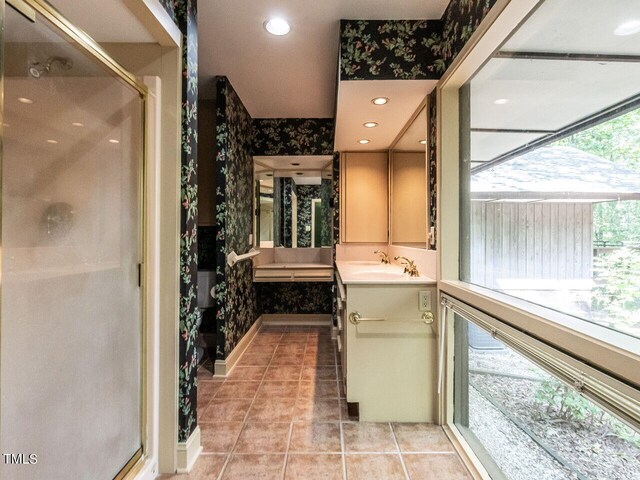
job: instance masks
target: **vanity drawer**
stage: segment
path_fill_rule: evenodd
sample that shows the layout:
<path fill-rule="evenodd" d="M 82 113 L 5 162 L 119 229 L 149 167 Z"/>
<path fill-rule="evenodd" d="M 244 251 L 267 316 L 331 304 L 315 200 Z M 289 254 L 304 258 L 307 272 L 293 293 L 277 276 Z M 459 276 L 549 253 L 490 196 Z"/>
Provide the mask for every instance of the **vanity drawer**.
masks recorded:
<path fill-rule="evenodd" d="M 257 282 L 333 282 L 333 268 L 294 268 L 288 267 L 286 268 L 258 268 L 254 269 L 254 281 Z"/>

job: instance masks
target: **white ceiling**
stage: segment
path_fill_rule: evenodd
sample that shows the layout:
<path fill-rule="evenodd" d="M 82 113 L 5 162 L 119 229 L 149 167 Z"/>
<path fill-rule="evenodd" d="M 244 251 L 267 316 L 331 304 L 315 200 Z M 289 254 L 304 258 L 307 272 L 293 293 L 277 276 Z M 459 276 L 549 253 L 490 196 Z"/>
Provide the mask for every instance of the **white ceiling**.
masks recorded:
<path fill-rule="evenodd" d="M 85 31 L 95 40 L 102 43 L 112 42 L 135 43 L 156 43 L 156 39 L 148 31 L 145 27 L 130 10 L 124 0 L 89 1 L 85 0 L 47 0 L 75 25 Z"/>
<path fill-rule="evenodd" d="M 372 81 L 341 81 L 339 87 L 336 126 L 335 149 L 339 151 L 372 151 L 388 149 L 400 132 L 411 119 L 422 102 L 437 84 L 437 80 L 374 80 Z M 381 106 L 375 105 L 370 101 L 376 97 L 386 97 L 391 100 L 385 105 Z M 377 122 L 378 126 L 374 128 L 367 128 L 362 125 L 366 122 Z M 358 142 L 362 139 L 369 139 L 370 143 L 363 145 Z"/>
<path fill-rule="evenodd" d="M 471 127 L 475 129 L 526 130 L 530 132 L 471 132 L 471 159 L 473 167 L 488 161 L 544 136 L 531 131 L 543 130 L 550 131 L 559 130 L 604 109 L 638 94 L 640 81 L 640 61 L 614 62 L 604 58 L 593 61 L 558 59 L 493 58 L 484 65 L 471 82 Z M 616 36 L 613 31 L 627 21 L 640 19 L 640 2 L 636 0 L 617 0 L 611 3 L 599 0 L 546 0 L 502 47 L 500 51 L 617 55 L 640 55 L 640 33 L 627 36 Z M 498 99 L 508 99 L 507 103 L 500 105 L 493 103 Z"/>
<path fill-rule="evenodd" d="M 339 43 L 339 19 L 440 19 L 450 0 L 404 0 L 400 2 L 385 0 L 334 0 L 312 1 L 288 0 L 207 0 L 199 2 L 199 61 L 200 91 L 204 98 L 212 98 L 213 76 L 226 74 L 253 118 L 287 118 L 332 117 L 334 112 Z M 263 22 L 272 15 L 280 15 L 291 23 L 291 32 L 283 37 L 276 37 L 264 31 Z"/>
<path fill-rule="evenodd" d="M 538 9 L 501 49 L 511 51 L 575 53 L 640 55 L 640 42 L 637 35 L 625 36 L 617 36 L 613 34 L 614 30 L 625 21 L 640 19 L 640 2 L 636 0 L 617 0 L 613 1 L 591 0 L 553 0 L 543 2 Z"/>

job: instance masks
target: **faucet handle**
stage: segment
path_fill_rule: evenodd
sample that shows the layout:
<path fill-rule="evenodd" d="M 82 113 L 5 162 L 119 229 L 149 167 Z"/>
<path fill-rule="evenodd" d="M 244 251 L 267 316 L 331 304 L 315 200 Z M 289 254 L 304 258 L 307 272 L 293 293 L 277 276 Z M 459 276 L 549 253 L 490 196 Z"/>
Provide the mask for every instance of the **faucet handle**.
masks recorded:
<path fill-rule="evenodd" d="M 388 255 L 386 252 L 378 250 L 376 250 L 372 253 L 380 255 L 381 259 L 381 263 L 385 264 L 389 264 L 390 262 Z"/>
<path fill-rule="evenodd" d="M 402 260 L 400 264 L 405 265 L 404 272 L 409 274 L 412 277 L 417 277 L 420 275 L 416 265 L 414 261 L 407 258 L 403 256 L 397 256 L 393 259 L 397 261 Z"/>

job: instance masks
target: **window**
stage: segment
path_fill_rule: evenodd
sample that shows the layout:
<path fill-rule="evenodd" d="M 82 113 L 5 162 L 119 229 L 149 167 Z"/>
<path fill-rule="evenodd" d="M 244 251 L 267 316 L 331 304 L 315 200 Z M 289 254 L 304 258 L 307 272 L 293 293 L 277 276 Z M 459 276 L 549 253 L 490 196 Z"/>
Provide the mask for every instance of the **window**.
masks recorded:
<path fill-rule="evenodd" d="M 481 461 L 493 479 L 526 480 L 534 478 L 543 479 L 623 480 L 640 477 L 640 434 L 628 425 L 591 400 L 589 388 L 576 389 L 573 382 L 566 381 L 573 375 L 557 363 L 554 367 L 564 374 L 564 381 L 540 367 L 515 348 L 505 344 L 510 334 L 492 336 L 485 329 L 489 324 L 478 325 L 472 321 L 473 313 L 467 318 L 464 305 L 461 309 L 454 307 L 455 351 L 454 392 L 454 423 Z M 608 398 L 610 392 L 595 381 L 591 384 L 600 390 L 601 398 Z M 588 373 L 574 373 L 574 378 L 589 378 Z"/>
<path fill-rule="evenodd" d="M 459 91 L 461 208 L 460 229 L 460 280 L 501 292 L 640 338 L 640 15 L 636 1 L 601 2 L 594 0 L 545 0 Z"/>

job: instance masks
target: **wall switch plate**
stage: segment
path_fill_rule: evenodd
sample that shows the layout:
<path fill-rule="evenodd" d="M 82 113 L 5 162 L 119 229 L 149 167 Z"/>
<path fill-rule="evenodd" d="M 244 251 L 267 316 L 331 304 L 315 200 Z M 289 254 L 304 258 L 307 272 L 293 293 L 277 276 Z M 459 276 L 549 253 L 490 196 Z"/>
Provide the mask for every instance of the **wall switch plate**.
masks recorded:
<path fill-rule="evenodd" d="M 424 312 L 432 311 L 431 310 L 431 292 L 429 291 L 420 291 L 419 294 L 419 311 Z"/>

